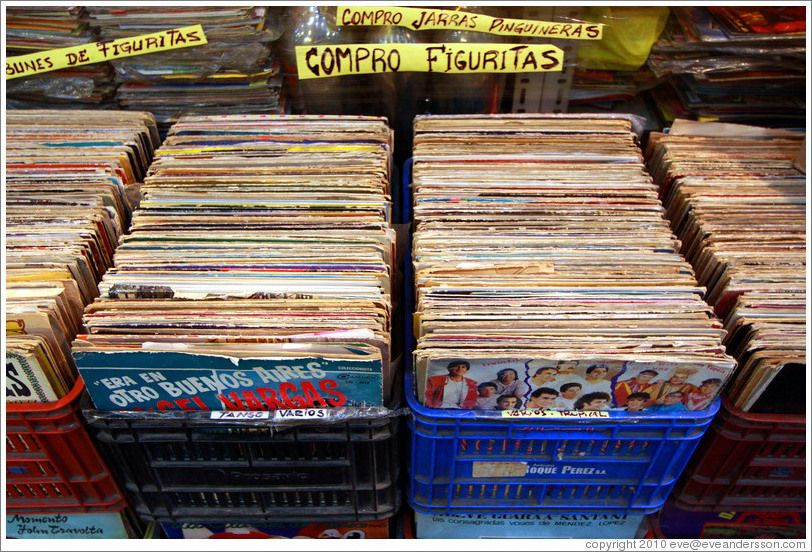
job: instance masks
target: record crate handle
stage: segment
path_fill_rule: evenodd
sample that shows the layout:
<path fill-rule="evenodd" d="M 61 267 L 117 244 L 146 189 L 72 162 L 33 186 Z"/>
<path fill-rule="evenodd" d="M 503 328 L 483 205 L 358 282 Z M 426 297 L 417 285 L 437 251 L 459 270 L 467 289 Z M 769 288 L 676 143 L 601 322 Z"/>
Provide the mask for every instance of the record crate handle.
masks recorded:
<path fill-rule="evenodd" d="M 81 406 L 79 398 L 85 390 L 84 380 L 78 376 L 71 390 L 63 397 L 55 401 L 43 403 L 39 402 L 6 403 L 6 432 L 55 433 L 61 433 L 85 425 L 87 421 L 79 414 Z"/>
<path fill-rule="evenodd" d="M 780 439 L 786 439 L 792 441 L 804 440 L 798 430 L 803 428 L 805 421 L 805 414 L 755 413 L 744 411 L 733 405 L 726 395 L 722 393 L 722 403 L 724 407 L 720 414 L 718 428 L 719 434 L 741 441 L 758 441 Z"/>
<path fill-rule="evenodd" d="M 707 409 L 687 412 L 651 413 L 630 414 L 620 411 L 606 411 L 601 413 L 609 415 L 598 417 L 580 417 L 569 411 L 561 416 L 556 415 L 548 417 L 526 418 L 520 423 L 514 423 L 509 430 L 510 438 L 524 438 L 528 436 L 550 438 L 557 438 L 559 434 L 550 430 L 552 425 L 563 439 L 584 438 L 627 439 L 634 440 L 643 438 L 651 431 L 651 437 L 667 437 L 671 440 L 693 439 L 704 433 L 705 426 L 709 425 L 720 408 L 722 402 L 718 397 Z M 511 418 L 502 418 L 507 422 Z M 692 430 L 686 433 L 684 429 Z M 703 427 L 696 427 L 698 423 Z"/>
<path fill-rule="evenodd" d="M 610 416 L 605 418 L 575 418 L 571 417 L 525 418 L 520 421 L 503 418 L 497 413 L 482 411 L 471 411 L 461 414 L 458 410 L 446 415 L 444 410 L 422 408 L 410 402 L 411 416 L 431 420 L 435 427 L 442 429 L 446 420 L 441 419 L 444 415 L 453 416 L 447 432 L 453 432 L 457 438 L 489 438 L 489 427 L 501 434 L 495 438 L 513 441 L 534 440 L 562 440 L 639 441 L 645 439 L 667 439 L 671 441 L 692 441 L 701 437 L 719 409 L 721 403 L 718 397 L 708 409 L 689 413 L 678 412 L 667 414 L 630 416 L 622 412 L 609 412 Z M 429 438 L 447 438 L 448 434 L 438 429 L 434 433 L 420 435 Z"/>
<path fill-rule="evenodd" d="M 45 403 L 8 403 L 6 414 L 6 480 L 7 514 L 115 512 L 127 506 L 125 499 L 86 427 L 87 423 L 81 412 L 81 401 L 87 397 L 83 380 L 78 377 L 71 391 L 59 400 Z"/>

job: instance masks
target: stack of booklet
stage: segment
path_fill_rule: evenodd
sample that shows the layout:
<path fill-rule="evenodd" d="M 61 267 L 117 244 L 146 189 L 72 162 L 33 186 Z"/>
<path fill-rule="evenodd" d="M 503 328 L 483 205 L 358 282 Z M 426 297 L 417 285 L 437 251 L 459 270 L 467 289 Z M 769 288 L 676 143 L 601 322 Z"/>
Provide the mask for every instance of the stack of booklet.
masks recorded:
<path fill-rule="evenodd" d="M 140 409 L 261 410 L 346 406 L 380 406 L 389 398 L 392 376 L 391 331 L 394 280 L 395 234 L 390 224 L 390 174 L 392 134 L 385 119 L 374 117 L 237 115 L 184 117 L 170 131 L 145 179 L 141 207 L 134 213 L 131 233 L 123 238 L 112 268 L 100 283 L 101 298 L 87 308 L 84 319 L 89 331 L 74 343 L 73 354 L 96 406 L 102 410 L 136 410 Z"/>
<path fill-rule="evenodd" d="M 274 52 L 274 44 L 283 31 L 282 8 L 241 6 L 177 7 L 148 6 L 140 7 L 107 7 L 89 6 L 89 22 L 103 41 L 152 33 L 201 23 L 207 44 L 118 59 L 112 62 L 120 82 L 115 96 L 123 109 L 150 110 L 165 130 L 183 114 L 252 113 L 282 113 L 285 109 L 279 62 Z"/>
<path fill-rule="evenodd" d="M 76 368 L 71 357 L 70 343 L 80 330 L 83 307 L 98 295 L 98 281 L 112 263 L 113 252 L 129 222 L 132 209 L 126 187 L 142 180 L 158 142 L 155 122 L 149 114 L 94 111 L 9 111 L 7 117 L 5 150 L 6 174 L 6 275 L 5 296 L 6 330 L 6 401 L 11 402 L 50 402 L 63 397 L 75 384 Z"/>
<path fill-rule="evenodd" d="M 415 332 L 418 339 L 414 361 L 418 401 L 433 408 L 496 410 L 522 409 L 663 411 L 698 410 L 709 406 L 736 365 L 721 346 L 725 331 L 705 302 L 690 265 L 678 254 L 680 244 L 670 231 L 629 119 L 620 117 L 531 115 L 417 117 L 414 128 L 414 263 L 416 295 Z"/>
<path fill-rule="evenodd" d="M 754 412 L 801 413 L 805 412 L 806 332 L 806 177 L 793 164 L 803 146 L 803 136 L 751 138 L 653 134 L 646 152 L 650 168 L 661 188 L 661 194 L 675 233 L 683 240 L 682 251 L 694 267 L 700 284 L 708 288 L 708 301 L 725 322 L 727 351 L 738 359 L 740 368 L 726 393 L 735 407 Z"/>

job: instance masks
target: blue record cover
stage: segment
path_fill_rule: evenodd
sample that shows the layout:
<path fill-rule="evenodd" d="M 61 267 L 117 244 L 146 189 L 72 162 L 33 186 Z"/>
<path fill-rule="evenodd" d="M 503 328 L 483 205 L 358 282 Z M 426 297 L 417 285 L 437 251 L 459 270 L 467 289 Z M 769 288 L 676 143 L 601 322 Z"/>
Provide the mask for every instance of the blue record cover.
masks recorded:
<path fill-rule="evenodd" d="M 348 406 L 381 406 L 383 401 L 381 356 L 371 355 L 357 359 L 331 358 L 316 356 L 284 357 L 258 353 L 252 358 L 184 352 L 152 351 L 110 351 L 74 351 L 73 356 L 93 403 L 100 410 L 270 410 Z"/>

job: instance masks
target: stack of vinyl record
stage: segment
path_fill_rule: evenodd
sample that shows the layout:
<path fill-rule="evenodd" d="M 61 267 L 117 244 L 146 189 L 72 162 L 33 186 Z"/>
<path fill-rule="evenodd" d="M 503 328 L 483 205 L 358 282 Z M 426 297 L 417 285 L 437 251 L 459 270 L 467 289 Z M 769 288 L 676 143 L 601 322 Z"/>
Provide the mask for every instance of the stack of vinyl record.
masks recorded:
<path fill-rule="evenodd" d="M 114 266 L 100 283 L 101 296 L 84 314 L 89 333 L 74 342 L 74 357 L 99 410 L 175 409 L 258 410 L 343 406 L 379 406 L 389 399 L 391 380 L 391 331 L 395 236 L 390 224 L 391 132 L 385 119 L 370 117 L 291 117 L 267 115 L 185 116 L 171 129 L 144 182 L 142 202 L 133 217 L 132 229 L 116 252 Z M 92 384 L 113 376 L 139 382 L 135 396 Z M 149 368 L 149 383 L 136 376 Z"/>
<path fill-rule="evenodd" d="M 114 72 L 108 62 L 87 65 L 7 80 L 6 106 L 12 109 L 24 109 L 49 106 L 54 107 L 63 106 L 67 109 L 94 108 L 111 100 L 115 92 Z M 95 41 L 95 34 L 88 24 L 86 11 L 83 7 L 69 6 L 31 6 L 8 6 L 6 13 L 6 56 L 11 57 L 57 48 L 75 46 Z"/>
<path fill-rule="evenodd" d="M 6 400 L 14 402 L 49 402 L 63 397 L 75 383 L 76 369 L 70 355 L 70 342 L 80 330 L 83 307 L 98 295 L 98 281 L 112 263 L 113 252 L 130 219 L 131 207 L 125 187 L 142 179 L 157 144 L 157 127 L 149 114 L 94 111 L 19 111 L 8 111 L 6 131 L 6 281 L 5 294 L 6 316 Z"/>
<path fill-rule="evenodd" d="M 666 124 L 677 118 L 756 124 L 769 127 L 805 126 L 806 40 L 806 16 L 804 6 L 733 6 L 693 7 L 673 7 L 670 24 L 661 40 L 653 47 L 649 60 L 652 71 L 659 77 L 668 77 L 668 82 L 653 91 L 653 96 Z"/>
<path fill-rule="evenodd" d="M 120 82 L 116 97 L 124 109 L 150 110 L 165 130 L 183 114 L 279 113 L 285 110 L 279 66 L 274 50 L 274 42 L 282 33 L 281 8 L 263 7 L 222 6 L 218 7 L 119 7 L 88 7 L 90 22 L 102 39 L 113 39 L 150 33 L 202 23 L 208 44 L 124 58 L 112 62 Z"/>
<path fill-rule="evenodd" d="M 663 411 L 696 410 L 708 407 L 736 365 L 720 343 L 725 332 L 704 301 L 689 264 L 678 255 L 679 243 L 670 231 L 629 119 L 588 116 L 505 115 L 501 116 L 424 116 L 415 120 L 413 261 L 415 271 L 417 344 L 414 362 L 417 399 L 429 407 L 492 410 L 524 409 Z"/>
<path fill-rule="evenodd" d="M 661 194 L 674 230 L 683 242 L 682 251 L 694 267 L 700 284 L 708 288 L 708 301 L 725 321 L 727 349 L 738 360 L 740 367 L 727 391 L 733 405 L 747 412 L 795 414 L 805 412 L 806 334 L 806 178 L 792 163 L 803 148 L 802 136 L 774 138 L 718 137 L 653 134 L 647 152 L 649 166 L 661 188 Z"/>

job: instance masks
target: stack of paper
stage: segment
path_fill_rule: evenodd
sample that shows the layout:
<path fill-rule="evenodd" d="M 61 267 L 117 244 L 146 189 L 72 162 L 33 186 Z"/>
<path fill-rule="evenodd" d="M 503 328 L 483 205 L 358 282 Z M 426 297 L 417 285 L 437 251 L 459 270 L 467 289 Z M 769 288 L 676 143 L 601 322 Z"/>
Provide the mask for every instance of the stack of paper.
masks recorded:
<path fill-rule="evenodd" d="M 430 407 L 492 410 L 527 409 L 589 410 L 616 409 L 659 411 L 706 409 L 734 368 L 734 360 L 724 353 L 722 323 L 713 317 L 688 263 L 678 255 L 679 243 L 671 233 L 629 120 L 621 118 L 585 116 L 506 115 L 502 116 L 425 116 L 415 121 L 414 182 L 414 262 L 416 294 L 415 332 L 418 338 L 415 361 L 418 400 Z"/>
<path fill-rule="evenodd" d="M 661 188 L 661 194 L 674 230 L 683 241 L 682 251 L 694 267 L 700 284 L 708 288 L 708 301 L 725 321 L 727 350 L 738 359 L 740 369 L 727 392 L 734 406 L 755 412 L 801 413 L 805 412 L 806 296 L 806 177 L 792 165 L 803 146 L 803 136 L 753 139 L 732 137 L 711 137 L 652 134 L 647 153 L 650 168 Z"/>
<path fill-rule="evenodd" d="M 98 295 L 97 285 L 102 275 L 111 266 L 113 252 L 130 219 L 131 207 L 125 187 L 141 180 L 158 144 L 155 122 L 148 113 L 49 111 L 10 111 L 7 116 L 6 139 L 6 288 L 6 400 L 12 402 L 44 402 L 58 400 L 72 388 L 76 375 L 76 368 L 71 358 L 70 343 L 80 330 L 83 307 Z"/>
<path fill-rule="evenodd" d="M 145 180 L 141 205 L 133 217 L 132 230 L 115 253 L 115 265 L 100 282 L 101 298 L 88 308 L 84 318 L 89 331 L 74 343 L 74 357 L 99 409 L 169 409 L 258 410 L 338 406 L 377 406 L 389 399 L 392 376 L 391 330 L 394 281 L 395 235 L 390 225 L 390 194 L 391 132 L 385 119 L 370 117 L 294 117 L 259 115 L 185 117 L 172 127 Z"/>

